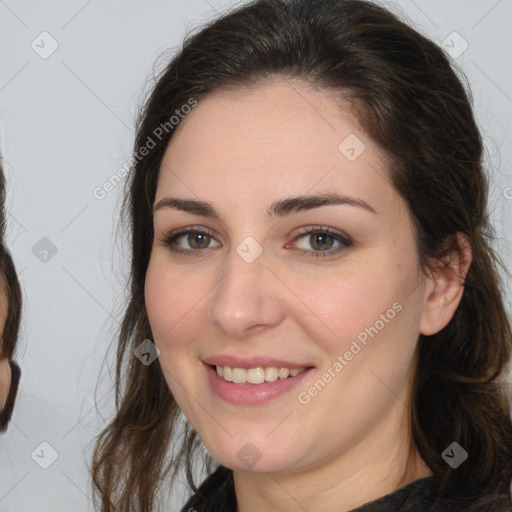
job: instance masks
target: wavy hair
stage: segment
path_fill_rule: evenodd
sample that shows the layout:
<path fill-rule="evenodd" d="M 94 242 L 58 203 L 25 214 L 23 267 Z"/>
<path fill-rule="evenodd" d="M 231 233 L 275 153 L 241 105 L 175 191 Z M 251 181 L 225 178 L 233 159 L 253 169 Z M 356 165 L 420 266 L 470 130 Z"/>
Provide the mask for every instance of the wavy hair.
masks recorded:
<path fill-rule="evenodd" d="M 10 359 L 14 356 L 15 349 L 20 327 L 22 303 L 21 289 L 12 257 L 5 244 L 6 216 L 5 204 L 6 192 L 6 184 L 0 158 L 0 277 L 1 283 L 7 298 L 7 315 L 3 331 L 2 342 L 0 345 L 0 357 L 6 357 Z"/>
<path fill-rule="evenodd" d="M 12 362 L 16 347 L 20 327 L 22 306 L 22 292 L 12 257 L 5 244 L 6 216 L 5 204 L 6 192 L 6 184 L 0 157 L 0 291 L 7 303 L 7 313 L 0 341 L 0 359 L 7 358 L 11 363 L 11 386 L 4 409 L 0 411 L 0 432 L 6 429 L 12 410 L 17 392 L 21 372 L 18 366 Z"/>

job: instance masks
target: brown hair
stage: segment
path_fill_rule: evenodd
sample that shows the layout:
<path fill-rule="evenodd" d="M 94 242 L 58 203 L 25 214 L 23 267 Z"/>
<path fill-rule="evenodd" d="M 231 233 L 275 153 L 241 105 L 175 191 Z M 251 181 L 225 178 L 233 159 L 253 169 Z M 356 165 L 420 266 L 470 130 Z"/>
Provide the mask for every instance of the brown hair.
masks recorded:
<path fill-rule="evenodd" d="M 0 159 L 0 286 L 0 291 L 6 294 L 7 302 L 7 315 L 3 331 L 2 342 L 0 346 L 0 358 L 6 357 L 12 359 L 15 349 L 20 326 L 22 303 L 21 289 L 11 254 L 5 245 L 6 214 L 5 207 L 6 185 L 3 171 Z"/>
<path fill-rule="evenodd" d="M 4 175 L 0 159 L 0 291 L 7 303 L 7 313 L 0 342 L 0 359 L 6 358 L 11 361 L 14 355 L 20 327 L 22 304 L 22 299 L 21 290 L 13 260 L 9 251 L 5 245 L 4 240 L 6 225 L 6 214 L 5 205 L 6 187 Z M 11 363 L 11 388 L 4 409 L 0 411 L 0 431 L 5 429 L 11 415 L 18 386 L 20 375 L 20 370 L 15 364 Z"/>
<path fill-rule="evenodd" d="M 135 151 L 145 145 L 157 126 L 162 126 L 176 110 L 193 98 L 200 102 L 209 92 L 229 87 L 258 87 L 267 77 L 299 78 L 352 103 L 364 130 L 384 149 L 390 160 L 389 173 L 394 187 L 407 202 L 414 224 L 421 268 L 427 273 L 432 270 L 431 263 L 459 250 L 454 234 L 463 233 L 470 243 L 473 256 L 460 305 L 448 325 L 435 335 L 418 337 L 419 360 L 411 409 L 413 436 L 420 453 L 440 483 L 443 496 L 478 501 L 477 496 L 507 492 L 512 475 L 512 429 L 509 398 L 501 382 L 511 356 L 512 337 L 501 294 L 499 276 L 500 261 L 491 247 L 492 231 L 487 214 L 488 183 L 482 168 L 482 139 L 473 115 L 469 86 L 464 86 L 442 49 L 382 7 L 364 0 L 259 0 L 243 5 L 211 22 L 194 35 L 187 36 L 182 48 L 162 73 L 138 118 Z M 144 283 L 153 240 L 152 208 L 162 156 L 174 132 L 169 129 L 145 158 L 137 159 L 131 171 L 123 211 L 130 226 L 131 248 L 130 298 L 119 335 L 116 372 L 116 416 L 100 435 L 95 448 L 92 471 L 96 499 L 103 511 L 153 511 L 158 490 L 165 477 L 172 482 L 183 463 L 189 484 L 195 492 L 191 463 L 201 442 L 187 422 L 183 433 L 179 428 L 179 410 L 158 365 L 143 366 L 132 354 L 137 343 L 152 337 L 144 302 Z M 440 455 L 455 440 L 471 454 L 468 459 L 454 471 Z M 179 433 L 184 435 L 172 457 L 169 449 Z M 206 469 L 211 470 L 212 457 L 205 453 Z"/>

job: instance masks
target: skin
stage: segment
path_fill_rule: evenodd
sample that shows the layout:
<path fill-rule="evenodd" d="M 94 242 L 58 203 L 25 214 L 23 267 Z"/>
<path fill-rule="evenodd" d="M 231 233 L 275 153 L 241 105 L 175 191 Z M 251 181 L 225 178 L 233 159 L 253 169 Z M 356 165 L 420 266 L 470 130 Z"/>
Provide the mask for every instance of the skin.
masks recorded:
<path fill-rule="evenodd" d="M 0 411 L 4 407 L 7 399 L 11 381 L 11 371 L 8 358 L 0 358 Z M 3 330 L 7 314 L 7 304 L 4 291 L 2 289 L 0 292 L 0 339 L 2 339 Z"/>
<path fill-rule="evenodd" d="M 2 358 L 0 361 L 0 412 L 6 404 L 11 381 L 11 371 L 8 358 Z"/>
<path fill-rule="evenodd" d="M 253 512 L 263 510 L 324 512 L 351 510 L 431 473 L 410 441 L 409 406 L 418 334 L 435 334 L 449 322 L 462 296 L 461 280 L 444 268 L 429 279 L 419 271 L 410 215 L 406 205 L 387 180 L 384 153 L 359 129 L 347 103 L 344 109 L 324 91 L 314 90 L 303 82 L 273 79 L 250 91 L 219 91 L 205 98 L 179 126 L 164 156 L 154 204 L 169 196 L 211 202 L 221 213 L 222 221 L 167 208 L 158 209 L 154 215 L 155 238 L 146 278 L 146 305 L 155 343 L 161 351 L 159 360 L 168 385 L 185 416 L 199 434 L 211 456 L 233 471 L 239 512 Z M 225 402 L 210 388 L 201 359 L 216 354 L 230 354 L 246 357 L 264 355 L 314 366 L 314 371 L 300 387 L 261 405 L 236 405 Z M 397 301 L 402 310 L 305 406 L 298 401 L 297 393 L 311 387 L 365 328 L 372 326 Z M 328 205 L 268 221 L 266 211 L 271 202 L 292 196 L 332 191 L 367 201 L 377 213 L 349 205 Z M 324 225 L 352 237 L 353 245 L 324 258 L 306 257 L 320 251 L 314 237 L 299 232 Z M 162 241 L 170 232 L 190 225 L 213 231 L 213 239 L 180 237 L 179 247 L 203 253 L 198 257 L 175 253 Z M 367 147 L 352 163 L 337 148 L 349 134 L 355 134 Z M 236 253 L 237 246 L 251 235 L 264 250 L 250 265 Z M 249 469 L 236 454 L 249 441 L 262 453 L 261 459 Z M 465 266 L 456 261 L 463 275 L 471 259 L 468 248 Z M 322 247 L 337 249 L 341 243 L 326 241 Z"/>

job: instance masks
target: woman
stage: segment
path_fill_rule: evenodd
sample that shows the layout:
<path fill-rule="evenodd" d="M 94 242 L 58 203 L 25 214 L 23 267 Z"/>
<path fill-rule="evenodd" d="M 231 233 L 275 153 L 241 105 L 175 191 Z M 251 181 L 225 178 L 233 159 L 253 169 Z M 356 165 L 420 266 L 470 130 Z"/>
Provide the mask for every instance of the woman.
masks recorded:
<path fill-rule="evenodd" d="M 511 355 L 511 332 L 498 286 L 498 260 L 489 244 L 486 179 L 482 167 L 482 143 L 467 93 L 441 49 L 381 7 L 361 0 L 259 0 L 224 15 L 188 39 L 160 77 L 140 116 L 135 148 L 142 156 L 134 165 L 125 202 L 132 242 L 130 296 L 118 343 L 116 417 L 98 438 L 93 461 L 93 477 L 99 508 L 104 511 L 151 511 L 183 463 L 193 495 L 182 510 L 235 511 L 456 511 L 511 510 L 512 430 L 508 397 L 502 379 Z M 194 457 L 204 447 L 207 473 L 215 460 L 220 464 L 198 490 L 192 477 Z"/>
<path fill-rule="evenodd" d="M 20 323 L 21 309 L 21 292 L 19 283 L 12 258 L 4 242 L 6 222 L 5 205 L 5 178 L 0 165 L 0 289 L 0 331 L 1 335 L 0 354 L 0 432 L 6 430 L 11 417 L 17 392 L 21 372 L 17 364 L 13 360 Z"/>

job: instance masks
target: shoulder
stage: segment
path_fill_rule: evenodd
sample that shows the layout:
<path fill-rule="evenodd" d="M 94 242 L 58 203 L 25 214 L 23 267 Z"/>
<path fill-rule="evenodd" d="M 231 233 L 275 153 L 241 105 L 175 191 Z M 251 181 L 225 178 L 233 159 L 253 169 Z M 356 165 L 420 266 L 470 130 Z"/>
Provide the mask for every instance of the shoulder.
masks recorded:
<path fill-rule="evenodd" d="M 440 498 L 438 493 L 433 504 L 431 512 L 512 512 L 512 497 L 509 491 L 503 493 L 493 492 L 490 491 L 482 494 L 464 498 Z M 439 490 L 438 484 L 433 484 L 433 488 L 437 494 Z"/>
<path fill-rule="evenodd" d="M 499 495 L 488 494 L 464 498 L 447 498 L 441 496 L 439 482 L 432 476 L 417 480 L 389 494 L 355 509 L 350 512 L 394 512 L 398 510 L 402 512 L 512 512 L 512 501 L 509 493 Z"/>
<path fill-rule="evenodd" d="M 427 477 L 416 481 L 390 494 L 356 509 L 351 512 L 383 512 L 399 510 L 403 512 L 512 512 L 512 499 L 510 493 L 498 494 L 488 494 L 465 499 L 441 498 L 439 494 L 439 485 L 433 477 Z M 219 466 L 215 471 L 204 480 L 196 493 L 192 495 L 180 512 L 236 512 L 236 496 L 234 490 L 233 475 L 231 470 L 223 466 Z"/>
<path fill-rule="evenodd" d="M 233 476 L 231 470 L 223 466 L 219 466 L 215 471 L 204 480 L 198 489 L 198 493 L 193 494 L 181 510 L 181 512 L 236 512 L 236 498 L 234 490 Z"/>
<path fill-rule="evenodd" d="M 512 499 L 509 493 L 497 495 L 491 494 L 478 496 L 470 499 L 448 500 L 439 500 L 435 505 L 431 512 L 512 512 Z"/>

